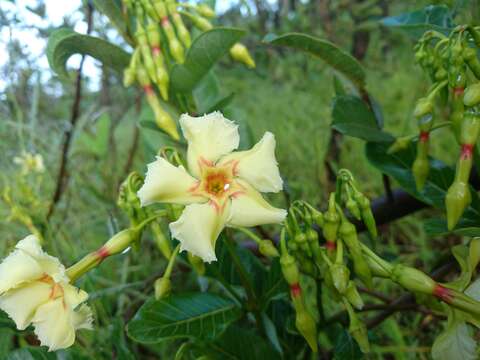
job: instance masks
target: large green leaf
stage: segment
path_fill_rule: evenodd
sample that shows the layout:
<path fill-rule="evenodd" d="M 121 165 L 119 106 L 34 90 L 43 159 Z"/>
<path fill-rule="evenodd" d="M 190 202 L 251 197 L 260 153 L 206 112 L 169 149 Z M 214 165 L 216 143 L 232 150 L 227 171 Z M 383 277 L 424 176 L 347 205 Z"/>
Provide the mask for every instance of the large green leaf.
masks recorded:
<path fill-rule="evenodd" d="M 28 347 L 16 350 L 15 350 L 6 355 L 5 360 L 52 360 L 57 359 L 56 353 L 48 352 L 46 348 L 31 347 Z"/>
<path fill-rule="evenodd" d="M 470 333 L 466 323 L 462 321 L 458 321 L 449 319 L 449 324 L 446 330 L 437 337 L 432 347 L 432 356 L 433 360 L 473 360 L 478 359 L 476 348 L 476 342 Z"/>
<path fill-rule="evenodd" d="M 377 142 L 380 141 L 392 141 L 393 137 L 389 134 L 384 132 L 380 129 L 375 115 L 361 99 L 355 96 L 349 95 L 342 95 L 335 98 L 333 103 L 332 118 L 332 127 L 342 133 L 354 137 L 360 138 L 364 140 Z"/>
<path fill-rule="evenodd" d="M 8 328 L 15 329 L 15 327 L 13 321 L 9 318 L 5 312 L 1 311 L 0 312 L 0 328 Z"/>
<path fill-rule="evenodd" d="M 419 200 L 427 204 L 437 208 L 444 209 L 444 202 L 446 193 L 454 178 L 454 169 L 439 161 L 434 159 L 430 160 L 430 172 L 423 190 L 417 191 L 414 178 L 411 169 L 416 155 L 415 144 L 411 144 L 408 148 L 391 155 L 387 154 L 389 144 L 385 143 L 368 143 L 366 147 L 366 153 L 370 163 L 383 173 L 388 175 L 396 180 L 403 189 Z M 480 202 L 477 193 L 472 189 L 472 202 L 465 212 L 454 230 L 456 232 L 461 232 L 467 230 L 471 232 L 477 229 L 480 233 Z M 440 233 L 448 232 L 445 220 L 436 220 L 436 231 Z"/>
<path fill-rule="evenodd" d="M 396 16 L 387 17 L 381 20 L 381 23 L 386 26 L 402 30 L 406 32 L 412 37 L 416 39 L 421 37 L 427 30 L 434 30 L 448 34 L 454 26 L 450 9 L 444 5 L 432 5 L 424 8 L 424 9 L 408 13 L 401 14 Z"/>
<path fill-rule="evenodd" d="M 76 54 L 89 55 L 103 63 L 105 65 L 121 73 L 125 67 L 129 64 L 130 55 L 125 51 L 119 47 L 105 40 L 92 36 L 80 34 L 68 28 L 62 28 L 54 31 L 49 37 L 47 47 L 47 56 L 49 64 L 52 70 L 60 76 L 65 77 L 69 76 L 66 70 L 66 62 L 72 55 Z"/>
<path fill-rule="evenodd" d="M 186 55 L 186 59 L 184 63 L 174 65 L 171 71 L 171 84 L 176 91 L 187 93 L 193 91 L 199 82 L 210 70 L 218 60 L 228 52 L 231 47 L 245 35 L 245 31 L 233 28 L 216 28 L 203 33 L 194 40 Z"/>
<path fill-rule="evenodd" d="M 275 360 L 280 358 L 279 353 L 274 350 L 266 341 L 252 330 L 247 330 L 234 325 L 228 328 L 226 332 L 216 341 L 208 346 L 211 351 L 210 355 L 215 359 L 258 360 Z"/>
<path fill-rule="evenodd" d="M 232 301 L 211 293 L 189 293 L 170 296 L 165 299 L 147 301 L 139 310 L 132 321 L 128 325 L 127 331 L 129 336 L 136 341 L 143 343 L 155 343 L 166 339 L 190 337 L 204 339 L 213 339 L 220 335 L 229 325 L 240 317 L 241 309 Z"/>
<path fill-rule="evenodd" d="M 289 33 L 279 36 L 270 34 L 265 37 L 264 41 L 271 44 L 290 47 L 306 52 L 320 58 L 336 70 L 343 74 L 359 87 L 363 88 L 365 85 L 366 78 L 364 70 L 360 63 L 352 56 L 331 42 L 300 33 Z"/>
<path fill-rule="evenodd" d="M 344 329 L 337 338 L 334 349 L 334 360 L 348 360 L 357 359 L 355 360 L 363 359 L 364 357 L 357 343 L 351 335 Z"/>

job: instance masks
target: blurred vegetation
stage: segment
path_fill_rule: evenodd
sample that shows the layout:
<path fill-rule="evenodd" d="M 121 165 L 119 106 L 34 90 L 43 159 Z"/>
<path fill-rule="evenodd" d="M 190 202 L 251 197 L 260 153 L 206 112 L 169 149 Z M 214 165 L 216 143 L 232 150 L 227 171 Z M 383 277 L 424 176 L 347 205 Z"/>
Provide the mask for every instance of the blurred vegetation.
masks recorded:
<path fill-rule="evenodd" d="M 107 69 L 100 69 L 100 78 L 85 78 L 79 120 L 74 134 L 67 173 L 68 183 L 49 223 L 46 218 L 56 183 L 62 140 L 68 125 L 74 99 L 73 74 L 71 82 L 62 82 L 39 65 L 39 58 L 30 56 L 28 44 L 9 38 L 9 33 L 25 28 L 16 11 L 16 1 L 7 6 L 0 4 L 1 43 L 8 52 L 8 58 L 0 69 L 2 89 L 0 100 L 0 143 L 1 195 L 16 199 L 23 212 L 31 214 L 34 224 L 47 235 L 46 250 L 70 264 L 92 249 L 97 248 L 126 222 L 115 205 L 118 186 L 131 170 L 145 171 L 145 166 L 163 141 L 158 132 L 138 128 L 137 123 L 149 111 L 137 92 L 124 89 L 118 76 Z M 353 10 L 363 1 L 333 0 L 280 0 L 273 2 L 257 0 L 236 2 L 218 19 L 221 24 L 249 29 L 248 45 L 258 64 L 253 72 L 225 58 L 216 69 L 224 94 L 234 93 L 234 97 L 226 112 L 232 119 L 249 126 L 256 141 L 267 130 L 275 134 L 277 141 L 277 158 L 292 199 L 304 199 L 323 208 L 327 192 L 332 187 L 325 166 L 331 136 L 330 123 L 331 103 L 334 92 L 334 74 L 324 63 L 304 55 L 262 44 L 262 38 L 268 33 L 303 32 L 329 39 L 349 51 L 363 41 L 362 53 L 355 54 L 367 69 L 367 90 L 383 108 L 386 130 L 396 134 L 413 133 L 413 123 L 410 119 L 414 101 L 423 95 L 429 84 L 419 67 L 414 63 L 411 39 L 406 35 L 383 28 L 378 22 L 381 17 L 417 9 L 427 5 L 426 1 L 378 1 L 378 12 L 363 16 Z M 164 264 L 150 236 L 146 234 L 147 251 L 111 259 L 86 277 L 82 286 L 91 295 L 96 321 L 95 332 L 81 332 L 76 348 L 89 343 L 78 352 L 88 359 L 111 358 L 112 354 L 128 353 L 122 330 L 124 322 L 152 292 L 152 282 L 163 270 Z M 373 331 L 376 347 L 372 358 L 383 358 L 389 352 L 396 359 L 428 358 L 429 345 L 440 328 L 436 322 L 417 313 L 399 313 Z M 422 214 L 416 214 L 381 229 L 383 253 L 402 255 L 406 260 L 429 269 L 437 254 L 446 253 L 453 239 L 438 241 L 427 240 L 422 227 Z M 351 170 L 364 190 L 373 198 L 383 194 L 382 177 L 365 159 L 363 140 L 343 137 L 339 154 L 334 154 L 338 161 L 331 164 L 334 168 L 346 167 Z M 13 205 L 4 200 L 0 205 L 0 256 L 6 255 L 17 241 L 30 233 L 21 218 L 12 216 Z M 45 172 L 24 174 L 13 159 L 23 152 L 42 154 L 45 165 Z M 434 153 L 448 162 L 453 161 L 448 138 L 434 144 Z M 44 42 L 51 29 L 40 0 L 37 9 L 31 9 L 48 25 L 37 30 L 39 42 Z M 102 36 L 111 36 L 111 26 L 96 12 L 93 19 L 94 31 Z M 173 283 L 183 282 L 182 290 L 198 287 L 189 273 L 177 272 Z M 14 343 L 4 342 L 0 332 L 0 358 Z M 466 22 L 471 21 L 470 14 L 459 1 L 460 16 Z M 388 293 L 393 299 L 399 288 L 385 284 Z M 137 353 L 154 358 L 143 346 Z M 66 14 L 65 25 L 73 25 L 70 13 Z M 396 344 L 384 350 L 381 343 Z M 165 358 L 172 358 L 165 348 Z M 139 346 L 128 343 L 131 350 Z M 77 13 L 85 12 L 82 5 Z M 111 343 L 110 338 L 120 339 Z"/>

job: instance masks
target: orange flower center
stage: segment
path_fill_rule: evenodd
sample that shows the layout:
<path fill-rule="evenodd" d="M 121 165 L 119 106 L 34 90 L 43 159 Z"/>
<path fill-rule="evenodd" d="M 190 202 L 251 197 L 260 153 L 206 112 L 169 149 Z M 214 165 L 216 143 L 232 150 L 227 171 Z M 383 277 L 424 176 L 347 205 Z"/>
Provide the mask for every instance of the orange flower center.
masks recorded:
<path fill-rule="evenodd" d="M 204 179 L 204 190 L 208 193 L 214 196 L 218 197 L 222 197 L 223 194 L 229 190 L 232 181 L 222 169 L 218 169 L 218 171 L 213 170 Z"/>

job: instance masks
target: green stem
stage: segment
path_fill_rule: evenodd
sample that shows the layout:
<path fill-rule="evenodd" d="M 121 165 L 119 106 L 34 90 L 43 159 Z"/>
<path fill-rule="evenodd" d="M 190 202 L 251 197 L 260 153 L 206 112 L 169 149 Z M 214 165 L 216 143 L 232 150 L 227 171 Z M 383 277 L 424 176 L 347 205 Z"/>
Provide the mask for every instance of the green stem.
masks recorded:
<path fill-rule="evenodd" d="M 233 228 L 242 232 L 257 243 L 259 246 L 262 240 L 260 237 L 255 234 L 250 230 L 246 228 L 242 227 L 233 227 Z"/>

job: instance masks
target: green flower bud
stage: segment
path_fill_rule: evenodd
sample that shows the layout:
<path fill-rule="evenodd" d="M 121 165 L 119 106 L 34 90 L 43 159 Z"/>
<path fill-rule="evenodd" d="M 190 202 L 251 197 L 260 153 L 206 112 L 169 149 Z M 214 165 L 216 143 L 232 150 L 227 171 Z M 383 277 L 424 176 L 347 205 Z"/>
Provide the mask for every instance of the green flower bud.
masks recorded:
<path fill-rule="evenodd" d="M 313 352 L 317 352 L 318 349 L 316 324 L 314 319 L 310 313 L 306 309 L 302 298 L 293 299 L 294 306 L 296 311 L 296 321 L 295 323 L 297 328 L 300 333 L 305 339 L 309 345 Z"/>
<path fill-rule="evenodd" d="M 318 235 L 317 231 L 313 230 L 315 229 L 308 228 L 306 232 L 307 241 L 310 243 L 318 243 L 319 236 Z"/>
<path fill-rule="evenodd" d="M 463 99 L 464 105 L 469 106 L 474 106 L 479 104 L 480 102 L 480 82 L 476 83 L 468 86 L 465 90 L 465 91 Z"/>
<path fill-rule="evenodd" d="M 346 291 L 349 282 L 350 274 L 350 273 L 347 267 L 343 264 L 338 264 L 336 263 L 331 266 L 330 271 L 332 278 L 334 287 L 336 288 L 339 293 L 343 295 Z"/>
<path fill-rule="evenodd" d="M 480 237 L 476 237 L 471 240 L 469 248 L 469 262 L 472 268 L 475 269 L 480 261 Z"/>
<path fill-rule="evenodd" d="M 214 18 L 215 16 L 215 11 L 207 5 L 205 4 L 201 4 L 197 5 L 196 9 L 199 14 L 207 18 Z"/>
<path fill-rule="evenodd" d="M 370 347 L 367 330 L 363 322 L 361 322 L 355 315 L 355 318 L 350 318 L 349 332 L 359 345 L 360 349 L 363 353 L 370 353 Z"/>
<path fill-rule="evenodd" d="M 358 220 L 362 219 L 361 218 L 361 213 L 358 205 L 355 200 L 351 197 L 347 198 L 346 207 L 352 215 L 353 216 Z"/>
<path fill-rule="evenodd" d="M 480 61 L 478 60 L 477 53 L 476 49 L 468 47 L 466 47 L 463 51 L 463 57 L 468 66 L 471 70 L 477 79 L 480 78 Z"/>
<path fill-rule="evenodd" d="M 294 240 L 299 246 L 301 246 L 306 243 L 307 243 L 307 237 L 305 233 L 300 232 L 295 235 Z"/>
<path fill-rule="evenodd" d="M 287 253 L 284 253 L 280 258 L 281 269 L 285 279 L 289 285 L 296 284 L 298 284 L 300 280 L 300 276 L 298 267 L 296 263 L 295 258 Z"/>
<path fill-rule="evenodd" d="M 277 249 L 274 245 L 271 240 L 264 239 L 263 241 L 262 239 L 259 245 L 259 251 L 263 256 L 267 257 L 271 257 L 271 258 L 280 256 L 279 255 L 279 253 Z"/>
<path fill-rule="evenodd" d="M 406 289 L 412 292 L 428 294 L 429 295 L 433 295 L 437 284 L 434 280 L 427 275 L 421 271 L 414 268 L 408 267 L 400 264 L 396 264 L 393 268 L 391 276 L 392 281 L 394 281 Z"/>
<path fill-rule="evenodd" d="M 189 17 L 191 20 L 194 26 L 203 32 L 211 30 L 213 27 L 213 26 L 210 22 L 210 21 L 201 16 L 195 15 L 190 15 Z"/>
<path fill-rule="evenodd" d="M 174 30 L 168 18 L 168 17 L 163 18 L 161 23 L 167 37 L 170 53 L 177 63 L 183 64 L 185 57 L 183 46 L 180 43 L 177 38 Z"/>
<path fill-rule="evenodd" d="M 421 118 L 428 115 L 432 113 L 433 111 L 434 106 L 432 101 L 427 97 L 418 100 L 415 107 L 414 112 L 414 117 L 419 118 Z"/>
<path fill-rule="evenodd" d="M 155 298 L 158 300 L 165 298 L 169 296 L 171 292 L 171 280 L 168 278 L 162 277 L 158 279 L 157 279 L 154 284 L 155 292 Z"/>
<path fill-rule="evenodd" d="M 469 187 L 468 183 L 460 181 L 454 181 L 448 190 L 445 198 L 445 202 L 447 215 L 447 225 L 449 230 L 452 230 L 458 222 L 464 211 L 471 201 L 471 196 Z"/>
<path fill-rule="evenodd" d="M 394 153 L 405 149 L 408 148 L 409 144 L 410 144 L 412 139 L 411 136 L 405 136 L 403 137 L 397 138 L 393 144 L 388 148 L 387 153 L 388 154 L 390 155 Z"/>
<path fill-rule="evenodd" d="M 129 67 L 128 67 L 124 69 L 123 80 L 123 85 L 124 87 L 128 87 L 132 85 L 135 81 L 135 71 Z"/>
<path fill-rule="evenodd" d="M 362 218 L 365 225 L 371 237 L 375 239 L 378 235 L 376 225 L 375 219 L 372 212 L 370 205 L 370 200 L 366 196 L 359 192 L 354 194 L 354 198 L 360 208 Z"/>
<path fill-rule="evenodd" d="M 326 240 L 330 242 L 335 242 L 337 238 L 337 234 L 340 223 L 340 217 L 338 213 L 337 214 L 335 199 L 335 194 L 331 194 L 329 201 L 329 207 L 327 211 L 324 215 L 323 235 Z"/>
<path fill-rule="evenodd" d="M 324 218 L 322 213 L 318 211 L 315 211 L 312 215 L 312 219 L 315 224 L 320 227 L 323 227 L 324 225 Z"/>
<path fill-rule="evenodd" d="M 469 145 L 473 145 L 476 143 L 479 136 L 480 128 L 480 119 L 475 113 L 469 112 L 465 112 L 464 117 L 462 122 L 461 135 L 461 141 L 462 145 L 466 144 Z"/>
<path fill-rule="evenodd" d="M 358 292 L 357 288 L 354 282 L 353 281 L 349 281 L 345 294 L 345 296 L 352 306 L 353 306 L 357 309 L 360 310 L 362 309 L 364 305 L 363 300 Z"/>
<path fill-rule="evenodd" d="M 419 191 L 422 190 L 425 184 L 428 177 L 429 171 L 429 163 L 428 158 L 425 157 L 420 154 L 417 154 L 417 156 L 413 164 L 412 169 L 413 174 L 415 181 L 417 190 Z"/>
<path fill-rule="evenodd" d="M 248 50 L 243 44 L 237 43 L 230 49 L 230 54 L 232 58 L 236 61 L 240 62 L 247 66 L 249 68 L 255 68 L 256 65 Z"/>
<path fill-rule="evenodd" d="M 189 252 L 187 252 L 187 258 L 190 264 L 195 271 L 198 275 L 202 276 L 206 273 L 206 268 L 205 264 L 201 258 L 192 254 Z"/>
<path fill-rule="evenodd" d="M 182 19 L 180 15 L 175 11 L 176 12 L 172 13 L 172 18 L 177 31 L 178 36 L 180 40 L 187 49 L 191 46 L 191 37 L 189 32 L 185 26 Z"/>

